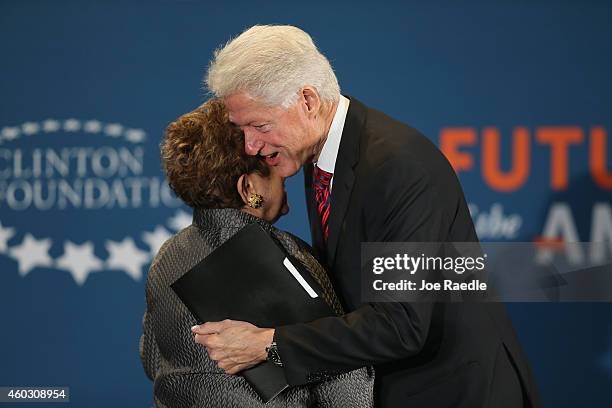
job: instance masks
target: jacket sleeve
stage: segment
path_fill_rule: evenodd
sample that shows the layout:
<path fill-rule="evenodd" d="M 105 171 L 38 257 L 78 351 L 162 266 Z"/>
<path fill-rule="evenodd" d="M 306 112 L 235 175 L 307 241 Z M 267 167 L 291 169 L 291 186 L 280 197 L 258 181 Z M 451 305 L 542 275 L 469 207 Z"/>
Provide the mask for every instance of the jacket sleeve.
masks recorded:
<path fill-rule="evenodd" d="M 153 381 L 155 380 L 160 364 L 160 353 L 154 333 L 151 312 L 154 305 L 150 291 L 150 280 L 154 274 L 154 269 L 155 265 L 153 264 L 150 269 L 148 275 L 146 294 L 146 300 L 147 304 L 142 323 L 143 333 L 140 338 L 139 347 L 139 352 L 144 371 L 148 378 Z"/>
<path fill-rule="evenodd" d="M 150 380 L 154 381 L 158 370 L 160 357 L 158 348 L 155 339 L 155 337 L 150 327 L 149 317 L 146 312 L 143 318 L 143 326 L 144 332 L 140 338 L 139 351 L 141 360 L 145 373 Z"/>
<path fill-rule="evenodd" d="M 425 301 L 412 303 L 386 302 L 364 304 L 352 312 L 339 317 L 327 317 L 308 323 L 283 326 L 276 329 L 275 336 L 287 379 L 291 385 L 299 385 L 365 366 L 379 364 L 416 355 L 421 351 L 428 336 L 435 306 L 432 302 Z M 443 197 L 428 175 L 421 169 L 404 159 L 403 161 L 388 161 L 380 167 L 365 190 L 370 200 L 365 200 L 362 214 L 365 234 L 369 242 L 442 242 L 447 237 L 451 218 L 446 212 L 444 203 L 453 202 L 452 189 L 448 189 Z M 354 271 L 354 279 L 360 279 L 360 271 Z"/>

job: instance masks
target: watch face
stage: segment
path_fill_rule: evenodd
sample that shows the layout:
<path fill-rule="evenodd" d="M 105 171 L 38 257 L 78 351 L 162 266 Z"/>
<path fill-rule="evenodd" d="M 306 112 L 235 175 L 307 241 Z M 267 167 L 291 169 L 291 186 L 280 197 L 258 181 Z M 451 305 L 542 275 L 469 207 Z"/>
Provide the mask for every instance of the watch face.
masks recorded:
<path fill-rule="evenodd" d="M 273 343 L 269 348 L 268 350 L 267 359 L 274 364 L 282 367 L 282 363 L 278 351 L 277 347 L 275 343 Z"/>

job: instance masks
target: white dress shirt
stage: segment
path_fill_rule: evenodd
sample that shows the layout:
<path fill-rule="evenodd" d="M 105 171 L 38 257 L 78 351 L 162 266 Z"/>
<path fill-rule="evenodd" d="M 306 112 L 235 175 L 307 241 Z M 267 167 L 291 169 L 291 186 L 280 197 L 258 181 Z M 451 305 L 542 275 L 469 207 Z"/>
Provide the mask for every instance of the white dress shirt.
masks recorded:
<path fill-rule="evenodd" d="M 320 153 L 318 160 L 314 164 L 322 170 L 333 174 L 334 172 L 340 143 L 345 122 L 350 100 L 342 95 L 340 95 L 338 106 L 336 111 L 325 143 Z M 332 176 L 329 187 L 331 193 L 334 177 Z"/>

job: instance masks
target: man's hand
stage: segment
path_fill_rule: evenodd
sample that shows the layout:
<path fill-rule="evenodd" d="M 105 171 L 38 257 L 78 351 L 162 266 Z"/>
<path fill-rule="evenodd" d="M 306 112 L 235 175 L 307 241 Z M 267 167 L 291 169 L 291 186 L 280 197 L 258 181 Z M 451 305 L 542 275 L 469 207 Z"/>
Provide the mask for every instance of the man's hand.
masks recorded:
<path fill-rule="evenodd" d="M 194 341 L 206 347 L 210 359 L 218 362 L 218 367 L 222 369 L 228 374 L 234 374 L 251 367 L 267 359 L 266 348 L 273 342 L 274 329 L 259 328 L 248 322 L 225 320 L 220 322 L 208 322 L 198 326 L 193 326 L 191 330 L 194 334 Z"/>

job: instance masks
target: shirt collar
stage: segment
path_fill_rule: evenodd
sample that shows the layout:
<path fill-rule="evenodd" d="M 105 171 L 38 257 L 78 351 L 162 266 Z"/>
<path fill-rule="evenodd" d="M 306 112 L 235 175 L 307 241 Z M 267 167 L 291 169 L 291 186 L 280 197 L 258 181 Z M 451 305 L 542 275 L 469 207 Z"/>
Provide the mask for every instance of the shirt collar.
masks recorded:
<path fill-rule="evenodd" d="M 325 143 L 322 149 L 317 162 L 314 164 L 319 168 L 330 173 L 334 173 L 336 161 L 344 125 L 346 118 L 350 100 L 342 95 L 340 95 L 339 102 Z"/>
<path fill-rule="evenodd" d="M 208 229 L 240 229 L 250 224 L 257 223 L 261 225 L 264 229 L 268 231 L 272 229 L 271 224 L 261 218 L 257 217 L 239 209 L 233 208 L 224 208 L 212 209 L 199 207 L 195 207 L 193 214 L 193 224 L 201 228 Z"/>

